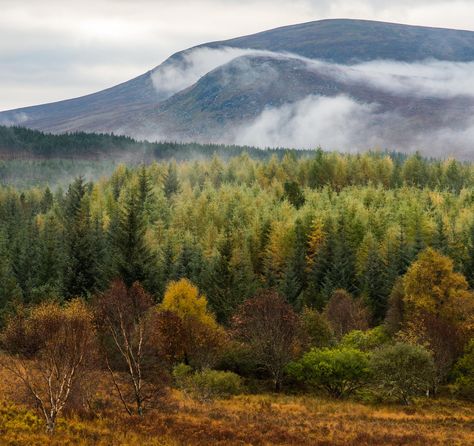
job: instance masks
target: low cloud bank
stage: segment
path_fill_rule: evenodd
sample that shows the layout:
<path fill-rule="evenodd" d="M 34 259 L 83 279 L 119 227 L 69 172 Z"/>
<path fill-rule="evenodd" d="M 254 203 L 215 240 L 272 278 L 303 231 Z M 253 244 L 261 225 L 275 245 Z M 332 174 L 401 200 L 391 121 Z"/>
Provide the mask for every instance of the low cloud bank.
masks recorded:
<path fill-rule="evenodd" d="M 395 112 L 380 112 L 376 104 L 361 104 L 346 96 L 328 97 L 309 96 L 304 99 L 284 106 L 266 109 L 254 121 L 236 128 L 224 138 L 227 143 L 263 147 L 284 147 L 300 149 L 312 149 L 320 147 L 326 150 L 333 150 L 354 153 L 373 148 L 402 151 L 409 153 L 418 150 L 428 155 L 442 157 L 455 156 L 461 159 L 474 159 L 474 118 L 467 119 L 463 125 L 456 127 L 445 127 L 434 129 L 419 128 L 416 122 L 406 118 Z"/>
<path fill-rule="evenodd" d="M 458 96 L 465 96 L 474 97 L 474 62 L 453 62 L 430 60 L 412 63 L 406 63 L 388 60 L 378 60 L 352 65 L 344 65 L 306 58 L 294 54 L 226 47 L 214 48 L 201 47 L 186 51 L 181 58 L 171 59 L 155 69 L 151 76 L 155 87 L 158 92 L 171 95 L 191 86 L 207 73 L 242 56 L 265 56 L 277 59 L 292 59 L 304 62 L 309 70 L 322 71 L 332 76 L 337 80 L 352 84 L 361 83 L 390 92 L 402 94 L 414 94 L 421 97 L 426 96 L 441 98 L 448 98 Z"/>
<path fill-rule="evenodd" d="M 154 86 L 160 96 L 168 97 L 192 85 L 200 79 L 204 75 L 221 66 L 226 64 L 239 57 L 249 55 L 269 55 L 274 53 L 249 49 L 243 49 L 226 47 L 214 49 L 212 48 L 202 47 L 186 51 L 183 56 L 175 59 L 170 59 L 158 67 L 152 72 L 151 77 Z"/>
<path fill-rule="evenodd" d="M 375 105 L 359 104 L 345 96 L 331 98 L 325 97 L 309 96 L 303 100 L 277 108 L 270 108 L 265 111 L 251 123 L 235 129 L 232 142 L 243 145 L 253 145 L 261 147 L 315 148 L 319 146 L 326 148 L 343 148 L 349 151 L 357 151 L 363 149 L 362 144 L 367 147 L 367 141 L 363 142 L 359 136 L 367 133 L 367 124 L 371 114 L 375 112 Z"/>
<path fill-rule="evenodd" d="M 423 62 L 411 63 L 405 63 L 390 61 L 373 61 L 349 67 L 337 65 L 348 81 L 361 82 L 390 92 L 407 95 L 414 95 L 421 97 L 451 98 L 458 96 L 465 96 L 474 97 L 474 62 L 462 63 L 428 60 Z"/>

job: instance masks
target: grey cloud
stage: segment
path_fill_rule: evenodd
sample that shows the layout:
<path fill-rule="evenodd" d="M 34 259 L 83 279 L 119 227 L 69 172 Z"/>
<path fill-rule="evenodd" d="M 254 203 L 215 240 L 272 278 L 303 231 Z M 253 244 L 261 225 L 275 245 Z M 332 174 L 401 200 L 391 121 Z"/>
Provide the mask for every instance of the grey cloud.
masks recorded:
<path fill-rule="evenodd" d="M 265 147 L 286 147 L 300 149 L 313 149 L 319 146 L 326 150 L 333 150 L 353 153 L 375 148 L 412 152 L 419 150 L 426 153 L 428 149 L 430 156 L 446 157 L 452 155 L 462 159 L 471 159 L 474 148 L 474 119 L 467 121 L 461 128 L 448 126 L 435 129 L 420 130 L 414 127 L 413 123 L 395 112 L 379 113 L 376 104 L 361 104 L 346 96 L 328 97 L 309 96 L 303 100 L 276 108 L 267 109 L 252 122 L 236 128 L 223 139 L 227 143 Z"/>
<path fill-rule="evenodd" d="M 278 59 L 294 59 L 305 63 L 309 69 L 325 72 L 337 80 L 352 84 L 357 83 L 368 84 L 379 89 L 398 94 L 428 97 L 448 98 L 458 96 L 474 96 L 474 62 L 465 63 L 430 60 L 414 63 L 406 63 L 387 60 L 379 60 L 348 66 L 305 58 L 294 54 L 255 50 L 224 47 L 220 48 L 210 48 L 204 47 L 190 50 L 186 52 L 183 60 L 170 61 L 166 64 L 157 68 L 152 75 L 154 85 L 158 92 L 169 95 L 173 94 L 190 86 L 207 73 L 241 56 L 267 56 Z M 245 70 L 242 70 L 242 82 L 245 78 Z M 249 74 L 253 79 L 257 74 Z"/>
<path fill-rule="evenodd" d="M 249 55 L 272 55 L 279 56 L 271 52 L 248 49 L 244 49 L 225 47 L 217 49 L 204 47 L 187 51 L 182 59 L 171 62 L 158 67 L 152 74 L 152 81 L 158 93 L 165 97 L 167 97 L 192 85 L 196 82 L 203 76 L 214 69 L 231 61 L 239 57 Z"/>

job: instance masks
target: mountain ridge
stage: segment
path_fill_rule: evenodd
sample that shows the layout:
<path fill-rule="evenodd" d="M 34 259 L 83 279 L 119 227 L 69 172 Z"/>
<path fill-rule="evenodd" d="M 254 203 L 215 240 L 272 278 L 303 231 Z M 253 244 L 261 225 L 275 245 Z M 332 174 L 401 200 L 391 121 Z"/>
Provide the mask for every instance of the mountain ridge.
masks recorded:
<path fill-rule="evenodd" d="M 474 60 L 474 32 L 363 20 L 341 19 L 328 19 L 281 27 L 232 39 L 201 44 L 172 55 L 161 64 L 141 75 L 110 88 L 84 96 L 63 101 L 0 112 L 0 124 L 25 126 L 30 128 L 57 133 L 76 131 L 112 132 L 138 138 L 226 143 L 234 143 L 236 129 L 272 109 L 292 104 L 311 96 L 334 98 L 334 91 L 357 104 L 397 114 L 398 121 L 408 118 L 433 128 L 443 119 L 440 109 L 444 108 L 455 126 L 474 109 L 474 99 L 460 91 L 460 99 L 450 95 L 442 100 L 430 97 L 430 92 L 415 101 L 411 96 L 415 89 L 393 93 L 368 75 L 379 76 L 378 70 L 367 65 L 382 60 L 418 68 L 427 61 L 470 65 Z M 362 82 L 341 82 L 340 77 L 354 77 L 354 73 L 343 67 L 361 71 Z M 319 66 L 303 66 L 298 57 L 325 63 Z M 373 140 L 391 146 L 394 140 L 386 136 Z M 264 80 L 268 74 L 276 73 L 277 79 L 267 86 Z M 228 69 L 232 83 L 224 85 L 222 80 Z M 231 72 L 238 69 L 237 63 L 244 64 L 239 75 Z M 397 79 L 392 75 L 384 81 L 396 84 Z M 404 75 L 410 82 L 421 75 Z M 325 76 L 325 70 L 332 73 L 333 78 Z M 399 132 L 405 124 L 399 124 L 395 133 Z M 430 67 L 442 73 L 443 67 Z M 342 74 L 337 74 L 337 67 L 342 67 Z M 247 76 L 251 81 L 241 84 Z M 260 57 L 256 64 L 251 58 Z"/>

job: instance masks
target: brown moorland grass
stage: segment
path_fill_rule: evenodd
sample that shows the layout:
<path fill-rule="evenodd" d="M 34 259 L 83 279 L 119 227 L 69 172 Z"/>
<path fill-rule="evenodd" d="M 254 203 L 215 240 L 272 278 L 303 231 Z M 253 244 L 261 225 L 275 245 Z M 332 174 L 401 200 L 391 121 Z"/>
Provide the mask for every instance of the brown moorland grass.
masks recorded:
<path fill-rule="evenodd" d="M 3 371 L 0 375 L 0 391 L 4 401 L 0 403 L 0 445 L 99 445 L 135 445 L 166 446 L 191 445 L 308 445 L 325 446 L 420 445 L 474 445 L 474 405 L 454 400 L 420 400 L 410 407 L 382 405 L 370 406 L 351 401 L 337 401 L 309 396 L 266 395 L 244 395 L 225 400 L 203 403 L 187 399 L 179 392 L 172 392 L 159 408 L 150 409 L 143 418 L 126 415 L 121 407 L 102 390 L 97 396 L 97 401 L 104 409 L 93 416 L 81 416 L 72 414 L 59 420 L 56 433 L 52 437 L 45 432 L 43 420 L 16 398 L 18 387 Z"/>

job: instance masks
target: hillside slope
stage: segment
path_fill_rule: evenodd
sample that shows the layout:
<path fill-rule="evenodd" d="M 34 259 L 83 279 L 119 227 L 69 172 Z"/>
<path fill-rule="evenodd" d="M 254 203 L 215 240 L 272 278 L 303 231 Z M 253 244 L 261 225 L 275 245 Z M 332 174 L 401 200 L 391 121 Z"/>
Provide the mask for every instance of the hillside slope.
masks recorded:
<path fill-rule="evenodd" d="M 358 150 L 370 144 L 402 150 L 418 149 L 440 153 L 446 143 L 443 139 L 447 132 L 470 135 L 474 125 L 470 120 L 474 107 L 474 92 L 468 81 L 474 74 L 474 32 L 411 26 L 359 20 L 324 20 L 280 28 L 230 40 L 205 44 L 177 53 L 156 68 L 132 80 L 88 96 L 49 104 L 1 112 L 0 125 L 19 125 L 56 133 L 76 131 L 110 132 L 155 140 L 171 140 L 313 147 L 321 143 L 329 149 Z M 346 102 L 346 107 L 339 111 L 337 116 L 359 116 L 355 129 L 336 140 L 328 136 L 340 130 L 328 126 L 313 138 L 301 137 L 301 120 L 282 123 L 292 129 L 284 135 L 275 134 L 275 129 L 260 125 L 270 110 L 278 122 L 284 114 L 297 115 L 302 101 L 307 101 L 316 120 L 334 121 L 334 115 L 322 116 L 315 98 L 332 98 L 338 100 L 329 107 L 341 106 L 341 96 Z M 471 157 L 469 138 L 461 136 L 456 143 L 461 157 Z M 443 129 L 439 144 L 433 144 L 427 135 Z M 258 128 L 262 132 L 257 139 L 255 134 Z M 287 113 L 291 105 L 298 109 Z M 354 133 L 362 135 L 354 140 Z M 380 65 L 381 60 L 391 62 Z"/>

